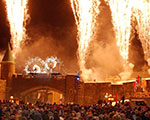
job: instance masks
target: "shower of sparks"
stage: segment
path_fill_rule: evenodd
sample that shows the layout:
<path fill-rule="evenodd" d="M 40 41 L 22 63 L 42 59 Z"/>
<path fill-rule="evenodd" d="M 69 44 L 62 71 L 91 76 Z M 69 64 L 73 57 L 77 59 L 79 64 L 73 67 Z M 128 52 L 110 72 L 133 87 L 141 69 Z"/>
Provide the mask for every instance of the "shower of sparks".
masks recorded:
<path fill-rule="evenodd" d="M 57 64 L 63 65 L 63 61 L 61 61 L 56 57 L 50 56 L 52 57 L 48 57 L 45 61 L 42 59 L 38 57 L 32 58 L 26 63 L 25 69 L 24 69 L 26 73 L 36 72 L 37 73 L 47 73 L 51 70 L 57 67 Z"/>
<path fill-rule="evenodd" d="M 114 30 L 116 35 L 117 45 L 119 48 L 120 54 L 122 57 L 125 63 L 129 62 L 128 61 L 129 45 L 129 41 L 131 29 L 131 23 L 132 7 L 132 0 L 104 0 L 107 1 L 110 7 L 112 14 L 112 19 L 114 27 Z"/>
<path fill-rule="evenodd" d="M 20 47 L 22 41 L 25 40 L 26 36 L 26 29 L 25 29 L 27 18 L 28 20 L 29 16 L 27 13 L 27 4 L 28 0 L 4 0 L 6 3 L 6 7 L 8 20 L 10 25 L 11 38 L 11 42 L 13 49 L 15 55 L 18 51 L 19 51 Z"/>
<path fill-rule="evenodd" d="M 45 61 L 38 57 L 37 57 L 30 59 L 26 64 L 25 69 L 24 69 L 26 73 L 37 72 L 44 73 L 46 73 L 45 64 L 46 64 Z M 36 71 L 35 70 L 36 68 Z"/>
<path fill-rule="evenodd" d="M 57 60 L 57 57 L 54 57 L 52 56 L 52 57 L 48 58 L 46 60 L 45 62 L 47 63 L 45 65 L 46 65 L 46 69 L 48 69 L 49 71 L 50 67 L 52 68 L 55 68 L 57 64 L 59 62 L 59 60 Z M 51 66 L 49 67 L 49 66 Z M 57 61 L 58 61 L 58 62 Z"/>
<path fill-rule="evenodd" d="M 133 14 L 137 21 L 135 22 L 137 22 L 137 26 L 136 28 L 139 35 L 139 38 L 141 41 L 145 56 L 145 61 L 146 59 L 149 63 L 150 55 L 150 1 L 148 0 L 140 0 L 133 2 L 135 3 L 133 7 Z"/>
<path fill-rule="evenodd" d="M 99 8 L 100 2 L 99 0 L 71 0 L 71 5 L 75 19 L 77 27 L 78 33 L 78 58 L 80 69 L 82 72 L 81 76 L 85 79 L 89 77 L 87 75 L 88 69 L 86 69 L 85 65 L 88 52 L 88 48 L 90 43 L 94 38 L 95 36 L 95 32 L 96 18 L 99 12 Z"/>
<path fill-rule="evenodd" d="M 41 73 L 41 68 L 37 65 L 36 64 L 33 66 L 33 70 L 37 73 Z"/>

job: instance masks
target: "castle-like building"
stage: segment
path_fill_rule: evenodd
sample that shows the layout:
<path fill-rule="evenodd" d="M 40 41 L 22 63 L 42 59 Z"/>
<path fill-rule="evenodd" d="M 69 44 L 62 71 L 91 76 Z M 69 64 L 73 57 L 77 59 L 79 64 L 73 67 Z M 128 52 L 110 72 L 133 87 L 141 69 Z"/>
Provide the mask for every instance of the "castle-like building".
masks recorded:
<path fill-rule="evenodd" d="M 122 98 L 123 95 L 127 98 L 129 98 L 134 95 L 135 89 L 134 83 L 135 81 L 126 82 L 121 84 L 111 84 L 111 82 L 96 83 L 84 83 L 77 79 L 78 76 L 76 75 L 56 76 L 52 76 L 40 77 L 36 74 L 22 75 L 15 73 L 15 62 L 13 58 L 13 55 L 9 44 L 8 47 L 4 56 L 1 63 L 1 68 L 0 89 L 0 100 L 9 100 L 11 95 L 16 100 L 26 100 L 25 97 L 30 93 L 37 90 L 43 89 L 56 91 L 62 94 L 64 99 L 63 103 L 71 103 L 86 104 L 90 104 L 97 103 L 98 100 L 108 100 L 108 96 L 114 99 L 117 97 L 118 100 Z M 150 89 L 150 83 L 149 78 L 147 78 L 146 83 L 146 89 L 149 93 Z"/>
<path fill-rule="evenodd" d="M 8 43 L 8 47 L 4 56 L 1 63 L 1 71 L 0 86 L 0 90 L 1 88 L 0 93 L 0 99 L 3 100 L 7 98 L 8 98 L 12 82 L 12 77 L 14 73 L 15 75 L 15 64 L 12 52 L 9 44 Z"/>

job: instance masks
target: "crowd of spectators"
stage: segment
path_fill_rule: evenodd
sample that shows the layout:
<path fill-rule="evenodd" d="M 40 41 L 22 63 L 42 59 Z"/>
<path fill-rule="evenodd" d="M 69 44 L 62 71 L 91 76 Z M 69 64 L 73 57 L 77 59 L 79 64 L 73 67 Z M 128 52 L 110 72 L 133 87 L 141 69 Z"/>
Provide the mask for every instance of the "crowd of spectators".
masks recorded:
<path fill-rule="evenodd" d="M 134 108 L 128 103 L 123 103 L 125 104 L 119 103 L 117 103 L 117 104 L 113 106 L 110 104 L 101 104 L 89 105 L 81 106 L 83 105 L 72 104 L 62 105 L 44 103 L 38 102 L 35 104 L 34 105 L 29 103 L 29 104 L 22 103 L 18 104 L 9 102 L 0 102 L 0 119 L 3 120 L 150 120 L 150 109 L 148 106 L 140 107 L 134 107 Z"/>

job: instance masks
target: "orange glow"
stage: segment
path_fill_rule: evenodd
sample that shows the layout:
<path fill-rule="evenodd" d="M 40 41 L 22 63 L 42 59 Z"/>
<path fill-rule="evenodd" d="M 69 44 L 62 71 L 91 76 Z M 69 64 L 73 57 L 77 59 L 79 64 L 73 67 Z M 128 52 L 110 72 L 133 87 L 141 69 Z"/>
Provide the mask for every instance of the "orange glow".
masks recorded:
<path fill-rule="evenodd" d="M 99 0 L 71 0 L 71 5 L 75 19 L 77 27 L 78 33 L 77 39 L 78 41 L 78 61 L 80 68 L 80 69 L 82 72 L 81 76 L 82 76 L 84 80 L 89 78 L 89 73 L 90 75 L 91 70 L 86 68 L 85 65 L 88 52 L 88 48 L 91 41 L 95 38 L 95 34 L 96 18 L 99 12 L 99 7 L 100 3 Z"/>
<path fill-rule="evenodd" d="M 10 95 L 10 99 L 13 99 L 15 97 L 11 96 Z"/>
<path fill-rule="evenodd" d="M 5 0 L 6 3 L 7 15 L 10 26 L 11 39 L 11 43 L 13 47 L 14 54 L 15 54 L 19 51 L 21 43 L 27 36 L 26 35 L 26 30 L 25 28 L 26 24 L 26 20 L 30 17 L 27 14 L 27 8 L 26 8 L 28 0 Z"/>
<path fill-rule="evenodd" d="M 109 101 L 114 101 L 114 98 L 108 98 Z"/>
<path fill-rule="evenodd" d="M 131 30 L 131 24 L 130 26 L 131 21 L 131 17 L 132 11 L 131 12 L 132 4 L 132 0 L 104 0 L 107 1 L 110 7 L 112 14 L 112 21 L 114 26 L 114 30 L 116 35 L 117 45 L 119 48 L 120 54 L 126 63 L 128 60 L 129 43 L 130 34 Z"/>
<path fill-rule="evenodd" d="M 109 5 L 112 12 L 112 19 L 114 27 L 114 30 L 116 34 L 117 45 L 119 48 L 120 53 L 126 63 L 128 63 L 128 57 L 129 45 L 129 41 L 131 29 L 131 21 L 136 22 L 138 23 L 134 26 L 138 33 L 139 37 L 141 41 L 145 56 L 145 58 L 149 63 L 150 61 L 148 60 L 150 57 L 150 29 L 149 31 L 150 23 L 150 1 L 148 0 L 104 0 L 107 1 Z M 132 14 L 133 18 L 131 16 Z"/>
<path fill-rule="evenodd" d="M 141 41 L 145 56 L 145 58 L 149 63 L 148 59 L 150 58 L 150 51 L 149 53 L 150 49 L 150 28 L 149 30 L 150 26 L 150 1 L 148 0 L 138 0 L 137 2 L 136 0 L 133 8 L 133 14 L 137 21 L 136 20 L 137 24 L 137 31 L 139 35 L 139 37 Z"/>

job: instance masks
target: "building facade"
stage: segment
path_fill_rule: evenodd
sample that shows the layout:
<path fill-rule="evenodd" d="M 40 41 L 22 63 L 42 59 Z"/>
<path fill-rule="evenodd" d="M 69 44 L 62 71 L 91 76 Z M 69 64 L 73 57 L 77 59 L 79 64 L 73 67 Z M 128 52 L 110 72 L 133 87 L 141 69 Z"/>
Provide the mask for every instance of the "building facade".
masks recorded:
<path fill-rule="evenodd" d="M 111 84 L 110 82 L 102 83 L 84 83 L 79 80 L 75 79 L 79 76 L 76 75 L 56 76 L 41 75 L 37 74 L 19 75 L 15 72 L 15 64 L 11 50 L 10 46 L 8 44 L 8 48 L 1 63 L 1 68 L 0 89 L 0 99 L 3 100 L 9 100 L 11 95 L 16 100 L 26 100 L 26 96 L 32 92 L 39 90 L 43 90 L 47 91 L 52 90 L 50 91 L 55 91 L 59 93 L 63 96 L 63 103 L 65 104 L 69 103 L 86 104 L 94 104 L 98 102 L 96 101 L 103 100 L 108 101 L 109 97 L 110 97 L 115 101 L 116 99 L 119 100 L 124 96 L 126 97 L 124 98 L 129 98 L 134 95 L 134 82 L 129 82 L 118 85 Z M 146 81 L 147 85 L 146 87 L 148 92 L 149 90 L 150 92 L 150 81 L 148 80 Z M 51 99 L 51 93 L 48 93 L 48 98 Z"/>

